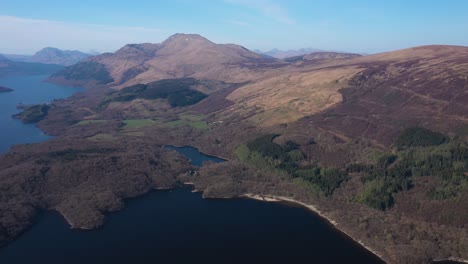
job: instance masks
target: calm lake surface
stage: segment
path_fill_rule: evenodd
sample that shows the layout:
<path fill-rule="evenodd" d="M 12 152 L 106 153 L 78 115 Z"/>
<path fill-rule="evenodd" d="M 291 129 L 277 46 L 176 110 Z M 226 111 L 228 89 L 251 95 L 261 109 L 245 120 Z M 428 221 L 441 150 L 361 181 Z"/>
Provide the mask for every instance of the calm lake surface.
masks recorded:
<path fill-rule="evenodd" d="M 163 147 L 169 149 L 170 149 L 178 152 L 188 158 L 189 158 L 191 163 L 196 166 L 202 166 L 204 162 L 215 162 L 217 163 L 227 161 L 218 157 L 206 155 L 198 150 L 198 149 L 188 146 L 178 147 L 170 145 L 167 145 Z"/>
<path fill-rule="evenodd" d="M 71 230 L 63 218 L 57 213 L 44 212 L 36 220 L 36 224 L 16 240 L 0 250 L 0 263 L 199 263 L 382 263 L 379 259 L 329 225 L 322 219 L 303 208 L 246 199 L 223 200 L 219 199 L 203 199 L 199 193 L 193 193 L 187 187 L 174 190 L 152 192 L 142 197 L 128 200 L 125 209 L 109 214 L 107 223 L 100 229 L 91 231 Z M 32 125 L 26 125 L 9 117 L 18 111 L 15 107 L 20 102 L 27 104 L 46 102 L 54 98 L 67 97 L 78 89 L 57 86 L 41 82 L 46 76 L 33 77 L 19 77 L 0 79 L 0 84 L 16 90 L 12 93 L 0 94 L 0 124 L 2 128 L 0 140 L 0 151 L 6 151 L 12 144 L 43 141 L 48 138 Z M 187 156 L 195 166 L 207 160 L 221 162 L 219 158 L 205 155 L 194 148 L 166 146 Z"/>
<path fill-rule="evenodd" d="M 0 93 L 0 153 L 6 152 L 10 146 L 15 144 L 34 143 L 43 141 L 51 137 L 46 135 L 33 124 L 25 124 L 20 120 L 12 118 L 11 116 L 22 111 L 21 109 L 16 109 L 16 106 L 21 103 L 28 105 L 33 104 L 46 103 L 56 99 L 68 97 L 74 93 L 83 89 L 60 86 L 42 81 L 49 77 L 46 75 L 40 75 L 38 76 L 22 76 L 6 77 L 0 78 L 0 86 L 3 86 L 14 89 L 14 92 Z"/>
<path fill-rule="evenodd" d="M 332 228 L 321 219 L 302 208 L 285 206 L 280 204 L 243 199 L 227 200 L 204 200 L 199 193 L 193 193 L 188 189 L 182 188 L 170 191 L 156 191 L 142 197 L 130 200 L 124 210 L 111 213 L 107 222 L 101 229 L 91 231 L 71 230 L 62 217 L 54 213 L 46 213 L 39 217 L 37 224 L 18 239 L 0 251 L 0 263 L 185 263 L 379 263 L 378 259 Z"/>

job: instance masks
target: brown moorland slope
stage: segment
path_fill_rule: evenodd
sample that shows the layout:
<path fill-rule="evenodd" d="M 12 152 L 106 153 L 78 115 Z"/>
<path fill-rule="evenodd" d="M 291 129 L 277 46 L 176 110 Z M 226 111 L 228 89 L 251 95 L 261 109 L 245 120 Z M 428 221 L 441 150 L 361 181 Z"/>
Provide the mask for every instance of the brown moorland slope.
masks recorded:
<path fill-rule="evenodd" d="M 308 120 L 316 125 L 342 133 L 352 138 L 364 136 L 378 141 L 383 144 L 388 146 L 402 129 L 409 126 L 420 126 L 452 135 L 466 136 L 468 125 L 468 48 L 452 46 L 425 46 L 410 49 L 358 58 L 348 63 L 364 69 L 348 81 L 348 86 L 340 91 L 343 96 L 343 101 L 334 107 L 312 117 Z"/>
<path fill-rule="evenodd" d="M 303 118 L 317 126 L 345 135 L 350 138 L 367 136 L 388 146 L 403 127 L 419 125 L 450 134 L 461 133 L 466 130 L 468 119 L 468 78 L 468 48 L 453 46 L 425 46 L 373 55 L 306 65 L 293 65 L 276 72 L 274 76 L 270 75 L 236 90 L 225 98 L 236 103 L 225 111 L 242 114 L 249 113 L 249 120 L 261 126 L 267 126 L 295 121 Z"/>

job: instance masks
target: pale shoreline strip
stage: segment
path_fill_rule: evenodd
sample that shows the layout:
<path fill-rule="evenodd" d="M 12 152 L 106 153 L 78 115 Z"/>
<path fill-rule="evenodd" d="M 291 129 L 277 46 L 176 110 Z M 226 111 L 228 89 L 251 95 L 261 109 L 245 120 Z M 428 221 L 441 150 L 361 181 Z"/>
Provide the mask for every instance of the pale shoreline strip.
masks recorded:
<path fill-rule="evenodd" d="M 298 204 L 304 207 L 318 215 L 322 218 L 326 220 L 330 223 L 337 229 L 369 251 L 378 257 L 385 262 L 388 262 L 382 255 L 375 250 L 366 245 L 360 240 L 354 238 L 348 233 L 338 226 L 337 222 L 333 220 L 314 206 L 309 204 L 304 203 L 288 197 L 269 195 L 257 195 L 249 193 L 248 194 L 244 194 L 239 197 L 243 197 L 262 201 L 269 202 L 288 202 Z"/>
<path fill-rule="evenodd" d="M 389 263 L 380 253 L 366 245 L 360 240 L 356 239 L 344 230 L 338 226 L 337 222 L 333 220 L 314 206 L 312 205 L 301 202 L 289 197 L 270 195 L 259 195 L 249 193 L 238 196 L 262 201 L 267 202 L 288 202 L 300 205 L 313 212 L 330 223 L 338 230 L 347 236 L 351 239 L 356 242 L 379 258 L 384 262 Z M 468 263 L 468 260 L 452 257 L 446 259 L 442 259 L 432 260 L 437 262 L 444 261 L 454 261 L 464 263 Z"/>

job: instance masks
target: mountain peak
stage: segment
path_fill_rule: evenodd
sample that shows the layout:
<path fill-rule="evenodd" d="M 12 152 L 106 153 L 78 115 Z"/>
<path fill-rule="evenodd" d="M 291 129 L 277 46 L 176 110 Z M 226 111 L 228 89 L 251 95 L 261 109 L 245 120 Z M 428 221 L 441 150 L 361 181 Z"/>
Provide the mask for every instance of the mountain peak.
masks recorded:
<path fill-rule="evenodd" d="M 36 52 L 36 54 L 42 52 L 47 52 L 51 51 L 55 52 L 59 52 L 63 51 L 59 49 L 54 47 L 46 47 Z"/>
<path fill-rule="evenodd" d="M 210 42 L 208 39 L 198 34 L 182 33 L 176 33 L 169 37 L 167 40 L 172 40 L 170 39 L 177 40 L 183 40 L 185 39 L 186 41 L 191 40 L 202 40 Z"/>
<path fill-rule="evenodd" d="M 164 42 L 160 43 L 164 46 L 169 46 L 174 45 L 179 46 L 200 45 L 210 45 L 215 44 L 202 36 L 197 34 L 191 34 L 177 33 L 167 38 Z"/>

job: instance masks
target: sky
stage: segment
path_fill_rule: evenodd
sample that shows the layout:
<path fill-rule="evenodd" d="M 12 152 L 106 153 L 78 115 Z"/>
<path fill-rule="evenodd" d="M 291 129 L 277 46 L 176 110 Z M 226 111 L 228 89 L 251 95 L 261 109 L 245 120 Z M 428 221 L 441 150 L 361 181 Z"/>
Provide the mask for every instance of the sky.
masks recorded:
<path fill-rule="evenodd" d="M 197 33 L 216 43 L 235 43 L 254 50 L 314 48 L 362 53 L 375 53 L 428 44 L 444 44 L 468 46 L 468 0 L 326 0 L 151 0 L 122 1 L 88 0 L 40 0 L 0 0 L 0 53 L 9 54 L 32 54 L 44 47 L 56 47 L 61 49 L 106 52 L 113 52 L 127 43 L 159 43 L 175 33 Z"/>

